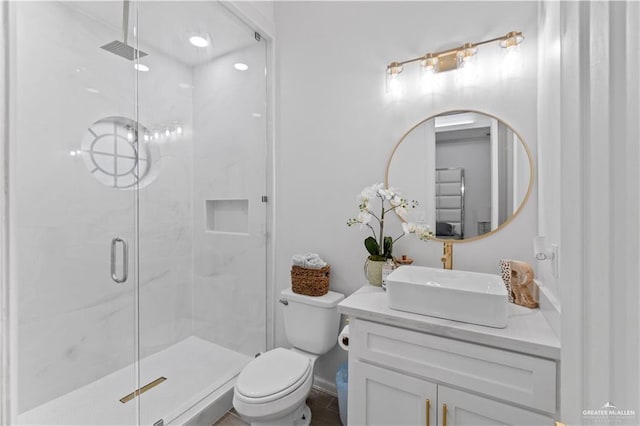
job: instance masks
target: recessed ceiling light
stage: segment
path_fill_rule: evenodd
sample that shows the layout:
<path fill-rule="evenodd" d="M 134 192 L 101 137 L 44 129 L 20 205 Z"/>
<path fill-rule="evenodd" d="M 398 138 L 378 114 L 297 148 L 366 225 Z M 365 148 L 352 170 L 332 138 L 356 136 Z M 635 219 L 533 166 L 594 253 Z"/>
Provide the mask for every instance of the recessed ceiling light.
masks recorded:
<path fill-rule="evenodd" d="M 134 68 L 139 71 L 142 72 L 147 72 L 151 69 L 149 67 L 143 64 L 136 63 L 135 65 L 134 63 Z"/>
<path fill-rule="evenodd" d="M 99 90 L 91 87 L 87 87 L 86 90 L 91 93 L 95 94 L 99 94 L 100 92 Z"/>
<path fill-rule="evenodd" d="M 234 63 L 234 68 L 237 70 L 243 71 L 248 70 L 248 65 L 247 65 L 243 63 L 236 63 L 235 65 Z"/>
<path fill-rule="evenodd" d="M 190 43 L 195 46 L 200 48 L 205 47 L 209 45 L 209 41 L 204 37 L 202 36 L 194 35 L 189 38 Z"/>

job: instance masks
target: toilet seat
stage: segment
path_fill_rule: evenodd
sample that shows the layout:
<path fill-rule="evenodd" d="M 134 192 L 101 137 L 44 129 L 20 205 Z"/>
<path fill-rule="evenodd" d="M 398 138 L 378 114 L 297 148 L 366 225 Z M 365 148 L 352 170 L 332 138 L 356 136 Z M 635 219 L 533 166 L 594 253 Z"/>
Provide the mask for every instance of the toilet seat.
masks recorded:
<path fill-rule="evenodd" d="M 242 371 L 238 377 L 235 388 L 237 398 L 245 403 L 254 404 L 261 404 L 279 399 L 293 392 L 309 379 L 312 374 L 312 363 L 309 358 L 299 353 L 283 348 L 277 348 L 263 354 L 249 363 Z"/>

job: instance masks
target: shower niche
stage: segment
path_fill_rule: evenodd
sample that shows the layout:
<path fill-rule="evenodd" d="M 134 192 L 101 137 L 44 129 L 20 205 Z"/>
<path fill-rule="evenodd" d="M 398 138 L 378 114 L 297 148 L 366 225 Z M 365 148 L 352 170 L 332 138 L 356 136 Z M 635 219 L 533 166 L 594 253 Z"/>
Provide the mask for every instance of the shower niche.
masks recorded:
<path fill-rule="evenodd" d="M 231 199 L 223 200 L 206 200 L 205 206 L 206 216 L 206 230 L 210 232 L 217 232 L 243 234 L 248 234 L 249 228 L 249 200 L 245 199 Z"/>

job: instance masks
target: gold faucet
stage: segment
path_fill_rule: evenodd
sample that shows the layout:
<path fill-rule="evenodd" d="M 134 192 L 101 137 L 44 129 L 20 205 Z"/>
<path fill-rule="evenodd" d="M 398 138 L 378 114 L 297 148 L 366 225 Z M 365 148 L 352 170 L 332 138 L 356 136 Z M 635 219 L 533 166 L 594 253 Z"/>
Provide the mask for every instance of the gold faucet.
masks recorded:
<path fill-rule="evenodd" d="M 443 247 L 443 255 L 441 259 L 443 266 L 444 269 L 452 269 L 453 267 L 453 245 L 451 241 L 445 241 Z"/>

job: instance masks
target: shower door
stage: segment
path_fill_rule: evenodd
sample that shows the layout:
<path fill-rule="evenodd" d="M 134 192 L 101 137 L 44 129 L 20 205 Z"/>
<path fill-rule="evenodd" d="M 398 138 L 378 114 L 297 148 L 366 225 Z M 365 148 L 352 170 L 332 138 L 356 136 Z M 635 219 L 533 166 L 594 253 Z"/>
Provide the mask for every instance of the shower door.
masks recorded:
<path fill-rule="evenodd" d="M 140 355 L 140 384 L 155 386 L 140 396 L 140 419 L 143 424 L 183 422 L 183 413 L 202 401 L 229 390 L 229 383 L 255 354 L 266 349 L 266 198 L 267 180 L 266 43 L 259 34 L 220 3 L 212 1 L 142 1 L 138 3 L 139 48 L 149 55 L 140 58 L 141 71 L 138 76 L 139 121 L 149 132 L 141 137 L 150 151 L 150 178 L 139 187 Z"/>
<path fill-rule="evenodd" d="M 14 2 L 10 3 L 11 64 L 10 75 L 12 147 L 11 164 L 12 239 L 16 252 L 18 339 L 17 357 L 18 385 L 17 422 L 47 424 L 136 424 L 138 403 L 119 401 L 138 388 L 136 369 L 137 349 L 137 301 L 135 252 L 137 187 L 146 159 L 137 158 L 136 73 L 133 62 L 101 47 L 113 41 L 123 42 L 123 2 L 46 2 Z M 129 31 L 135 24 L 135 10 L 128 13 Z M 135 44 L 135 38 L 130 30 L 128 43 Z"/>

